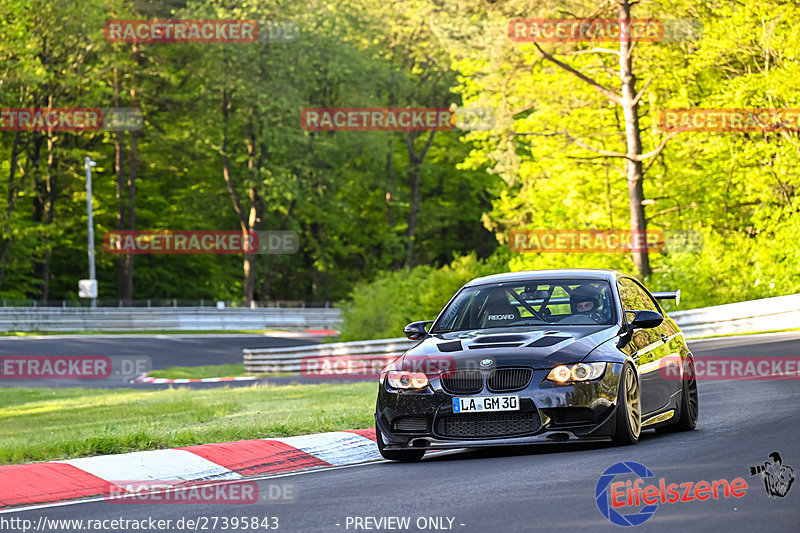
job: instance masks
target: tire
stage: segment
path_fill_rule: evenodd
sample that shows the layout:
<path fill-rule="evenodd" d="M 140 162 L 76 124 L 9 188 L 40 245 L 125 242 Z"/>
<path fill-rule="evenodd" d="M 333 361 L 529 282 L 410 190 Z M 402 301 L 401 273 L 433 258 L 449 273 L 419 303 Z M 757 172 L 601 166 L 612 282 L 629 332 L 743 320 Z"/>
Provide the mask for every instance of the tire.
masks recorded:
<path fill-rule="evenodd" d="M 682 390 L 681 401 L 679 409 L 679 417 L 674 423 L 656 428 L 657 433 L 667 433 L 694 430 L 697 424 L 699 408 L 697 382 L 695 376 L 693 359 L 689 358 L 685 365 L 686 371 L 682 380 Z"/>
<path fill-rule="evenodd" d="M 422 459 L 426 452 L 425 450 L 385 450 L 383 442 L 383 437 L 380 430 L 376 430 L 376 438 L 379 451 L 384 459 L 402 462 L 417 462 Z"/>
<path fill-rule="evenodd" d="M 618 390 L 618 403 L 616 413 L 616 425 L 615 432 L 612 438 L 613 443 L 619 445 L 629 445 L 637 443 L 641 432 L 641 398 L 638 378 L 632 366 L 627 362 L 623 365 Z"/>

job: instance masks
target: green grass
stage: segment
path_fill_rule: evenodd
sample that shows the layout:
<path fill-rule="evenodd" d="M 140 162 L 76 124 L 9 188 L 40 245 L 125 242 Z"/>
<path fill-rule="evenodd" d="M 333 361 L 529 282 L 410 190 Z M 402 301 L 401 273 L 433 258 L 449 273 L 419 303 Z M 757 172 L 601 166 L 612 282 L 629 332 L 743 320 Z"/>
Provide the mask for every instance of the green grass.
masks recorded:
<path fill-rule="evenodd" d="M 278 373 L 258 374 L 245 372 L 243 363 L 236 364 L 225 364 L 185 367 L 177 366 L 159 370 L 153 370 L 148 372 L 148 376 L 157 378 L 180 379 L 197 379 L 219 377 L 227 377 L 248 376 L 271 377 L 297 375 L 289 372 Z"/>
<path fill-rule="evenodd" d="M 245 439 L 278 437 L 358 428 L 373 427 L 376 384 L 366 383 L 275 386 L 260 385 L 248 387 L 201 390 L 179 389 L 144 391 L 125 389 L 88 389 L 0 388 L 0 464 L 13 464 L 182 446 Z"/>

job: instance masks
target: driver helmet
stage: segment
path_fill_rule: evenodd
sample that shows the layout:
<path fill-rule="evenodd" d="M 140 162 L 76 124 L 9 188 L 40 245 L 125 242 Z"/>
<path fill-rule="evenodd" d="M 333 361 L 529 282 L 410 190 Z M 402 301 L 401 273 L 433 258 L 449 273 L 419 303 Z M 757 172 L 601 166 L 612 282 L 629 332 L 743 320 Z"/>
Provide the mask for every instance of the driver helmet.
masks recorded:
<path fill-rule="evenodd" d="M 599 289 L 590 285 L 584 285 L 576 288 L 571 294 L 570 301 L 571 312 L 574 314 L 588 314 L 594 312 L 598 312 L 601 306 L 601 298 Z"/>

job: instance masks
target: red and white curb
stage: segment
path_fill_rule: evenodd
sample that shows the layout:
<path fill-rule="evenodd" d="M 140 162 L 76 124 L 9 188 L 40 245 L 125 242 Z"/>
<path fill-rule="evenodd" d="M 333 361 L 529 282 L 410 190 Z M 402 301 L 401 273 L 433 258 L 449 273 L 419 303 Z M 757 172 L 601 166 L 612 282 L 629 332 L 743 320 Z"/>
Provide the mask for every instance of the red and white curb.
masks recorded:
<path fill-rule="evenodd" d="M 0 508 L 46 503 L 93 496 L 124 493 L 127 486 L 116 480 L 169 481 L 172 485 L 199 481 L 244 479 L 249 476 L 284 473 L 296 471 L 354 464 L 381 459 L 376 445 L 374 428 L 269 439 L 259 439 L 199 445 L 175 449 L 144 451 L 122 454 L 81 458 L 55 462 L 0 466 Z"/>

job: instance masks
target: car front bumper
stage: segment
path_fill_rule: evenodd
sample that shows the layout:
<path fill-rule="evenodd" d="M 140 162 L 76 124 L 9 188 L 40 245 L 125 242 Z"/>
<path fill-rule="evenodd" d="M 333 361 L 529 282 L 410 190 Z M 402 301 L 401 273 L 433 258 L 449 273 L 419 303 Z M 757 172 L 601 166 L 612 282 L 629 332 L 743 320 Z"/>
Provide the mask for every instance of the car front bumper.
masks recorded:
<path fill-rule="evenodd" d="M 422 391 L 395 391 L 385 383 L 380 385 L 376 413 L 376 427 L 385 449 L 446 449 L 582 441 L 607 441 L 615 430 L 618 385 L 622 364 L 609 362 L 603 377 L 590 382 L 558 385 L 546 380 L 549 369 L 535 370 L 529 385 L 520 391 L 496 393 L 486 390 L 474 395 L 452 394 L 444 390 L 439 379 L 432 377 L 428 388 Z M 520 400 L 520 411 L 458 414 L 453 413 L 453 397 L 479 397 L 517 394 Z M 490 434 L 481 434 L 482 428 L 490 428 Z M 508 427 L 510 432 L 504 434 L 503 427 Z"/>

